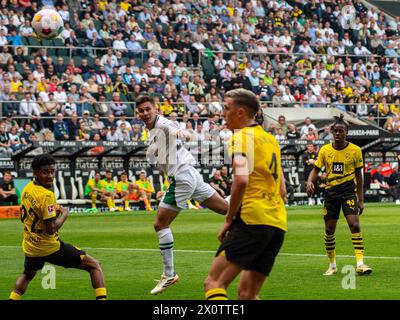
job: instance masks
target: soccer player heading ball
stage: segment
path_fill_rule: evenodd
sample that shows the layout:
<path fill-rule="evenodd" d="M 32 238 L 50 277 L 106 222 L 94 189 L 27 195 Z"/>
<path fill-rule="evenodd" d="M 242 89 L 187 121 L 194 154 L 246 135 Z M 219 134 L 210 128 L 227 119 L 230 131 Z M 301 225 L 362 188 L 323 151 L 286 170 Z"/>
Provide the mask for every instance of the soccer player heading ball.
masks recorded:
<path fill-rule="evenodd" d="M 363 197 L 363 161 L 361 148 L 347 141 L 348 125 L 344 120 L 343 114 L 339 117 L 334 117 L 337 119 L 331 127 L 331 131 L 334 138 L 334 142 L 323 146 L 320 150 L 318 157 L 310 174 L 307 183 L 307 193 L 313 194 L 315 190 L 314 184 L 321 169 L 324 167 L 327 175 L 325 191 L 325 199 L 323 212 L 325 223 L 325 246 L 329 261 L 329 268 L 323 275 L 332 275 L 337 273 L 335 243 L 335 231 L 337 222 L 342 208 L 352 235 L 352 241 L 354 248 L 357 265 L 356 272 L 361 275 L 370 274 L 373 270 L 363 262 L 364 251 L 363 239 L 361 234 L 359 217 L 362 213 L 364 208 Z"/>
<path fill-rule="evenodd" d="M 103 274 L 102 270 L 98 261 L 88 255 L 82 250 L 74 246 L 60 240 L 58 232 L 68 217 L 68 209 L 62 207 L 57 204 L 53 188 L 53 183 L 55 175 L 55 160 L 50 154 L 42 154 L 35 157 L 32 162 L 34 180 L 28 183 L 23 190 L 21 197 L 21 220 L 24 224 L 24 235 L 22 247 L 25 257 L 24 270 L 22 274 L 18 279 L 13 290 L 10 295 L 10 300 L 20 300 L 30 282 L 35 276 L 37 272 L 43 268 L 45 262 L 69 268 L 75 268 L 88 271 L 90 274 L 92 285 L 95 290 L 96 299 L 101 300 L 106 299 L 106 291 Z"/>
<path fill-rule="evenodd" d="M 204 182 L 202 176 L 193 166 L 196 162 L 191 153 L 185 149 L 181 140 L 187 134 L 184 130 L 180 130 L 177 125 L 162 116 L 158 115 L 152 97 L 146 94 L 142 94 L 136 98 L 137 111 L 140 118 L 145 124 L 150 131 L 149 135 L 151 140 L 147 153 L 149 160 L 160 167 L 164 174 L 168 176 L 169 186 L 160 202 L 157 212 L 156 220 L 154 223 L 154 228 L 157 233 L 161 253 L 163 262 L 163 274 L 155 287 L 151 290 L 151 294 L 157 294 L 162 292 L 171 285 L 177 282 L 179 278 L 174 269 L 173 248 L 174 244 L 174 240 L 170 225 L 181 210 L 187 208 L 189 199 L 197 200 L 202 205 L 220 214 L 225 214 L 227 210 L 228 204 L 210 185 Z"/>

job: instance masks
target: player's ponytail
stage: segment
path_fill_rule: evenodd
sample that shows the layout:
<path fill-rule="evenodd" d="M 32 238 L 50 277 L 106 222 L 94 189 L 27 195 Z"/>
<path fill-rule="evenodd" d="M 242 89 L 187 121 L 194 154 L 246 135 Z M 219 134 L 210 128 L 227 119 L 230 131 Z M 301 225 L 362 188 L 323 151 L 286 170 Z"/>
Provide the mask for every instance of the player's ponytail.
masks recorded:
<path fill-rule="evenodd" d="M 339 124 L 340 125 L 344 125 L 346 128 L 346 132 L 348 131 L 349 127 L 348 123 L 344 120 L 344 114 L 342 113 L 341 112 L 340 116 L 334 116 L 335 121 L 331 126 L 331 130 L 333 130 L 334 126 Z"/>

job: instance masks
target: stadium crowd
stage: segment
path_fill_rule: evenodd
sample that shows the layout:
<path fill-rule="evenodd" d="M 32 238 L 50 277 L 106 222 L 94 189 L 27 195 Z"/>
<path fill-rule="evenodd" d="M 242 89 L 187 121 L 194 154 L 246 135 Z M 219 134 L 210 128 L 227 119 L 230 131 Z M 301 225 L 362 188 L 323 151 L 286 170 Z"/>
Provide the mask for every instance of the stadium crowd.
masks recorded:
<path fill-rule="evenodd" d="M 193 139 L 229 139 L 230 135 L 220 116 L 224 94 L 230 89 L 243 87 L 256 93 L 264 106 L 281 106 L 292 108 L 333 107 L 377 123 L 389 132 L 400 132 L 399 104 L 400 100 L 400 74 L 399 59 L 400 19 L 388 20 L 383 12 L 368 8 L 359 0 L 276 0 L 226 1 L 198 0 L 194 1 L 86 0 L 75 1 L 3 0 L 0 4 L 0 96 L 3 117 L 0 127 L 0 151 L 9 153 L 34 139 L 123 141 L 128 140 L 146 140 L 147 133 L 141 121 L 134 117 L 134 102 L 139 93 L 144 91 L 153 95 L 160 112 L 193 133 Z M 30 23 L 33 16 L 42 6 L 53 3 L 63 20 L 65 27 L 59 38 L 50 43 L 62 47 L 52 48 L 41 48 L 46 42 L 37 41 Z M 306 132 L 290 123 L 269 127 L 261 110 L 256 120 L 279 139 L 300 138 L 310 140 L 329 136 L 329 132 L 311 125 Z M 38 47 L 26 48 L 34 42 Z M 73 49 L 70 57 L 68 47 Z"/>

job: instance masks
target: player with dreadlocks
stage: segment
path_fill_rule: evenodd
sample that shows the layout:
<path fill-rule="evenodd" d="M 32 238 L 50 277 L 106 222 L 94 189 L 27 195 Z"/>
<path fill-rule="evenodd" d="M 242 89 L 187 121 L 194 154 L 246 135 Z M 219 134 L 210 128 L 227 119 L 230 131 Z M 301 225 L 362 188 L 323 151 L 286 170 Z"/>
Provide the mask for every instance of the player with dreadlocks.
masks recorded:
<path fill-rule="evenodd" d="M 335 244 L 335 231 L 337 222 L 342 208 L 352 235 L 352 241 L 354 248 L 357 265 L 356 271 L 359 275 L 370 274 L 373 270 L 363 262 L 364 253 L 363 237 L 361 233 L 359 217 L 362 213 L 364 208 L 363 197 L 363 160 L 361 148 L 351 143 L 346 140 L 349 127 L 341 113 L 340 117 L 336 117 L 331 129 L 334 139 L 333 143 L 325 145 L 320 149 L 317 161 L 314 163 L 314 167 L 309 176 L 307 183 L 307 193 L 313 194 L 315 190 L 314 184 L 320 171 L 324 166 L 327 176 L 327 181 L 324 206 L 323 212 L 325 224 L 325 245 L 329 263 L 329 269 L 323 275 L 333 275 L 337 273 Z"/>

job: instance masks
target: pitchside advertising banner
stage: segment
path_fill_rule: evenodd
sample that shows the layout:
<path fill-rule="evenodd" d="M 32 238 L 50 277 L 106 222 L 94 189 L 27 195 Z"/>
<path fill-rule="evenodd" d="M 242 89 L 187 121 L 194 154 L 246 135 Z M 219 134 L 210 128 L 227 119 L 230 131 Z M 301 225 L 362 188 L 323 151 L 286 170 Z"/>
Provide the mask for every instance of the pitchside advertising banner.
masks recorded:
<path fill-rule="evenodd" d="M 378 128 L 371 126 L 352 125 L 351 128 L 348 133 L 348 138 L 360 138 L 365 139 L 378 138 L 382 136 L 385 132 L 382 130 Z"/>

